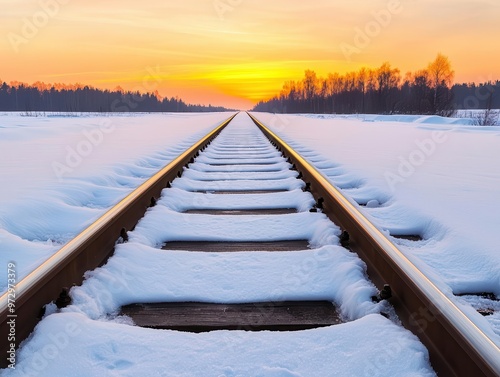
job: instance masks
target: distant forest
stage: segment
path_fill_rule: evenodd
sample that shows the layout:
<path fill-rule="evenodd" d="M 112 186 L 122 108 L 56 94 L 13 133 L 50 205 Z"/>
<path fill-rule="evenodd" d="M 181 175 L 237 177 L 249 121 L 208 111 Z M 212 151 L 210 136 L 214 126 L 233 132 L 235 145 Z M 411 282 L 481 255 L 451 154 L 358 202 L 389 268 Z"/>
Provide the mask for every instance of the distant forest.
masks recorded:
<path fill-rule="evenodd" d="M 437 114 L 450 117 L 458 109 L 500 109 L 500 81 L 477 84 L 453 84 L 454 72 L 447 57 L 439 53 L 435 60 L 419 71 L 402 76 L 399 69 L 391 67 L 390 63 L 385 63 L 378 69 L 362 68 L 358 71 L 345 74 L 331 73 L 325 78 L 318 77 L 314 71 L 306 70 L 303 80 L 285 82 L 280 93 L 270 100 L 260 102 L 254 107 L 255 111 L 286 113 L 347 113 L 400 114 Z"/>
<path fill-rule="evenodd" d="M 47 84 L 38 82 L 31 85 L 15 82 L 8 84 L 0 80 L 0 111 L 39 112 L 148 112 L 205 112 L 228 111 L 223 107 L 219 107 L 187 104 L 179 98 L 162 98 L 157 91 L 149 93 L 141 93 L 137 91 L 125 91 L 119 88 L 112 91 L 99 89 L 84 85 Z"/>

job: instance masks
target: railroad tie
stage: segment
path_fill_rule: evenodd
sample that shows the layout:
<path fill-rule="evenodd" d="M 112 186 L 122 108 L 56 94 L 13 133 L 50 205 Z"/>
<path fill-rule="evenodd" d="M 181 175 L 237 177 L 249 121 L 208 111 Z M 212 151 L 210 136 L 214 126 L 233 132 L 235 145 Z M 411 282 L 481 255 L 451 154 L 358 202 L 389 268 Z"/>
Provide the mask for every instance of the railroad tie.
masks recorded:
<path fill-rule="evenodd" d="M 182 189 L 199 195 L 204 194 L 205 203 L 216 200 L 220 203 L 224 202 L 223 197 L 238 195 L 241 202 L 245 202 L 253 195 L 262 195 L 259 199 L 274 194 L 305 187 L 305 183 L 298 178 L 298 174 L 275 147 L 271 145 L 259 130 L 253 127 L 249 133 L 233 131 L 230 126 L 211 145 L 186 167 L 182 176 L 172 182 L 172 187 Z M 197 332 L 218 330 L 277 331 L 303 330 L 342 323 L 334 303 L 327 301 L 280 301 L 274 302 L 240 303 L 235 304 L 190 302 L 148 303 L 133 304 L 122 307 L 121 313 L 130 317 L 136 325 L 150 328 Z M 198 252 L 280 252 L 301 251 L 310 249 L 309 240 L 305 239 L 293 240 L 285 239 L 274 241 L 257 239 L 248 241 L 170 240 L 161 247 L 167 251 L 172 250 Z M 277 209 L 270 197 L 267 205 L 231 208 L 224 207 L 224 205 L 193 208 L 182 211 L 189 216 L 279 216 L 293 214 L 299 212 L 294 202 Z"/>

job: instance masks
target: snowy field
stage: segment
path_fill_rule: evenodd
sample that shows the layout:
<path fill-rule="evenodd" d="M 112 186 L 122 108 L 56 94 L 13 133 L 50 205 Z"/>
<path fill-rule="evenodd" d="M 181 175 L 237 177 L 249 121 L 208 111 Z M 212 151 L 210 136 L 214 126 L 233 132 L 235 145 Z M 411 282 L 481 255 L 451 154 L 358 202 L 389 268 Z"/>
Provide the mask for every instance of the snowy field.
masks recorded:
<path fill-rule="evenodd" d="M 500 126 L 500 109 L 496 109 L 490 111 L 488 116 L 485 110 L 457 110 L 455 116 L 445 118 L 440 116 L 430 115 L 388 115 L 366 114 L 299 114 L 303 116 L 314 119 L 354 119 L 361 120 L 365 122 L 399 122 L 423 124 L 437 124 L 460 125 L 479 126 L 486 122 L 490 126 Z"/>
<path fill-rule="evenodd" d="M 377 289 L 366 279 L 364 263 L 355 254 L 339 246 L 340 229 L 323 214 L 308 212 L 314 202 L 311 194 L 300 189 L 304 183 L 252 123 L 247 114 L 240 114 L 173 184 L 162 192 L 162 197 L 129 234 L 129 242 L 117 244 L 114 254 L 104 266 L 87 273 L 83 285 L 71 289 L 72 304 L 59 312 L 47 315 L 18 353 L 16 369 L 3 370 L 5 376 L 70 376 L 79 377 L 102 376 L 229 377 L 250 376 L 274 377 L 345 376 L 387 376 L 427 377 L 436 376 L 429 363 L 427 351 L 415 335 L 401 327 L 386 301 L 376 303 L 371 300 Z M 327 300 L 335 303 L 345 323 L 311 330 L 278 332 L 218 331 L 200 334 L 141 328 L 133 325 L 128 317 L 117 316 L 120 306 L 131 303 L 191 301 L 225 303 L 286 301 L 289 300 Z M 281 252 L 191 252 L 160 249 L 163 243 L 173 240 L 267 241 L 306 239 L 312 249 Z M 226 215 L 186 214 L 181 211 L 194 208 L 254 209 L 263 208 L 297 208 L 297 213 L 277 215 Z M 231 154 L 238 142 L 263 145 L 257 158 L 248 155 L 244 165 L 228 165 L 227 171 L 216 173 L 214 163 L 225 161 L 241 162 Z M 286 189 L 290 191 L 267 194 L 220 194 L 196 192 L 190 190 L 233 190 L 254 188 L 264 178 L 269 190 Z M 268 165 L 250 165 L 261 160 L 264 155 Z M 263 171 L 249 172 L 259 166 Z"/>
<path fill-rule="evenodd" d="M 399 326 L 386 302 L 373 303 L 371 297 L 377 290 L 364 276 L 364 266 L 357 256 L 338 246 L 339 229 L 322 214 L 307 212 L 313 202 L 282 157 L 271 149 L 259 153 L 280 170 L 270 182 L 270 172 L 229 171 L 221 174 L 212 171 L 217 141 L 163 194 L 159 202 L 129 235 L 129 243 L 117 245 L 115 253 L 105 266 L 88 273 L 83 286 L 72 288 L 73 305 L 45 318 L 19 352 L 17 370 L 0 371 L 5 376 L 44 376 L 54 375 L 95 376 L 157 375 L 162 376 L 265 376 L 273 377 L 322 376 L 434 376 L 425 348 L 414 335 Z M 255 114 L 320 169 L 346 196 L 363 205 L 360 209 L 381 228 L 392 234 L 419 234 L 423 241 L 392 240 L 499 345 L 500 321 L 497 314 L 485 318 L 477 314 L 472 306 L 479 303 L 453 294 L 485 292 L 500 294 L 500 254 L 496 250 L 500 236 L 495 233 L 499 210 L 496 198 L 500 181 L 500 168 L 496 165 L 500 128 L 480 128 L 435 117 L 405 119 L 308 116 L 286 116 Z M 159 114 L 103 117 L 42 117 L 0 116 L 0 142 L 3 179 L 0 208 L 0 240 L 1 262 L 6 264 L 15 258 L 19 271 L 28 272 L 117 201 L 223 120 L 230 114 Z M 175 301 L 234 302 L 296 300 L 328 300 L 336 303 L 345 324 L 306 331 L 277 333 L 233 331 L 193 334 L 145 329 L 132 326 L 129 318 L 116 316 L 119 306 L 133 302 Z M 286 239 L 307 239 L 314 250 L 276 253 L 202 253 L 158 250 L 166 240 L 252 240 L 258 237 L 263 240 Z M 178 213 L 193 208 L 278 208 L 285 204 L 299 213 L 269 217 L 257 216 L 233 217 Z M 266 179 L 267 189 L 287 189 L 291 191 L 266 195 L 219 195 L 189 192 L 206 189 L 251 189 L 261 186 L 257 179 Z M 254 129 L 242 113 L 232 123 L 244 130 L 230 135 L 229 141 Z M 250 145 L 264 136 L 247 136 Z M 388 312 L 392 321 L 379 313 Z"/>
<path fill-rule="evenodd" d="M 22 114 L 0 113 L 0 265 L 5 266 L 10 262 L 15 262 L 19 280 L 59 249 L 61 245 L 77 234 L 114 204 L 220 123 L 232 114 L 227 113 L 147 114 L 86 115 L 72 116 L 53 114 L 37 117 L 22 116 Z M 0 270 L 0 291 L 5 291 L 7 267 Z"/>
<path fill-rule="evenodd" d="M 500 203 L 498 199 L 500 188 L 500 127 L 480 127 L 467 125 L 467 120 L 435 117 L 369 116 L 277 115 L 266 113 L 255 113 L 256 117 L 273 130 L 317 167 L 349 198 L 365 206 L 360 209 L 380 228 L 394 235 L 420 235 L 424 239 L 420 241 L 393 239 L 394 243 L 446 293 L 456 301 L 463 309 L 496 343 L 500 345 L 500 302 L 484 300 L 483 304 L 497 310 L 496 314 L 484 317 L 476 313 L 471 305 L 479 305 L 479 299 L 453 296 L 458 294 L 490 292 L 500 296 L 500 216 Z"/>

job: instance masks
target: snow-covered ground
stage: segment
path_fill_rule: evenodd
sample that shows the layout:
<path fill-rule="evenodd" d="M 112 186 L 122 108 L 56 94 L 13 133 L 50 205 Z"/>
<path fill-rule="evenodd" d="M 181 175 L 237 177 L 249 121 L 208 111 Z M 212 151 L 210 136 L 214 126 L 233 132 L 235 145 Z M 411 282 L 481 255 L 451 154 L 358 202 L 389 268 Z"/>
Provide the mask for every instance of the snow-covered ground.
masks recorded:
<path fill-rule="evenodd" d="M 299 114 L 303 116 L 314 119 L 355 119 L 367 122 L 402 122 L 406 123 L 431 124 L 467 125 L 476 126 L 484 125 L 485 122 L 489 126 L 500 126 L 500 110 L 491 110 L 488 115 L 486 110 L 457 110 L 454 117 L 444 117 L 433 115 L 389 115 L 367 114 Z"/>
<path fill-rule="evenodd" d="M 163 190 L 162 197 L 129 235 L 129 242 L 118 245 L 106 265 L 88 273 L 82 286 L 71 288 L 72 305 L 45 318 L 19 352 L 16 370 L 4 370 L 5 376 L 70 376 L 78 377 L 101 376 L 214 376 L 221 377 L 254 376 L 270 377 L 329 376 L 436 376 L 429 364 L 427 351 L 415 336 L 379 313 L 383 311 L 395 318 L 386 302 L 375 303 L 370 299 L 377 289 L 366 279 L 363 262 L 355 254 L 339 246 L 340 229 L 323 214 L 308 212 L 314 201 L 311 195 L 299 189 L 303 184 L 282 157 L 277 154 L 244 113 L 240 114 L 187 170 L 185 176 L 173 182 L 173 187 Z M 348 323 L 305 331 L 277 332 L 217 331 L 199 334 L 133 327 L 130 318 L 117 316 L 119 307 L 128 303 L 192 301 L 230 303 L 286 300 L 328 300 L 336 304 L 342 317 Z M 253 252 L 213 253 L 161 250 L 162 243 L 174 240 L 263 241 L 307 238 L 312 249 L 292 252 Z M 250 172 L 252 156 L 248 155 L 244 165 L 216 166 L 224 172 L 214 173 L 215 167 L 206 163 L 220 163 L 225 156 L 235 163 L 242 162 L 230 154 L 215 156 L 227 147 L 247 141 L 252 144 L 259 140 L 265 144 L 270 170 L 282 170 L 272 174 L 268 171 Z M 252 215 L 245 216 L 188 214 L 178 212 L 194 208 L 228 209 L 277 208 L 297 208 L 297 213 L 270 216 Z M 286 189 L 290 191 L 267 194 L 213 194 L 212 190 L 241 190 L 259 179 L 266 179 L 268 189 Z"/>
<path fill-rule="evenodd" d="M 169 190 L 134 230 L 128 243 L 117 245 L 115 254 L 105 266 L 88 273 L 83 286 L 72 288 L 73 305 L 45 318 L 19 352 L 16 369 L 0 371 L 5 376 L 89 376 L 283 376 L 433 376 L 425 349 L 416 337 L 378 313 L 391 310 L 384 302 L 376 304 L 370 300 L 376 289 L 365 279 L 363 263 L 356 256 L 338 245 L 339 229 L 322 214 L 308 212 L 312 200 L 285 161 L 270 149 L 250 158 L 257 164 L 264 155 L 273 165 L 245 165 L 219 174 L 220 168 L 210 164 L 216 153 L 248 132 L 240 114 L 233 122 L 244 130 L 232 135 L 225 143 L 214 143 Z M 363 117 L 288 116 L 258 113 L 258 117 L 313 163 L 350 199 L 365 205 L 360 209 L 377 225 L 391 234 L 420 234 L 423 241 L 393 240 L 403 252 L 455 301 L 496 343 L 500 345 L 500 313 L 485 317 L 478 315 L 472 305 L 479 306 L 485 299 L 457 297 L 453 294 L 491 292 L 500 295 L 500 256 L 498 243 L 500 168 L 497 164 L 500 128 L 479 128 L 436 117 L 417 118 Z M 42 117 L 0 116 L 0 144 L 2 183 L 0 190 L 0 263 L 14 260 L 23 275 L 136 186 L 230 114 L 159 114 L 103 117 Z M 320 299 L 335 302 L 347 323 L 319 329 L 285 333 L 226 331 L 198 334 L 142 329 L 131 325 L 130 319 L 116 315 L 119 306 L 133 302 L 160 301 L 248 302 L 248 301 Z M 262 240 L 307 239 L 314 250 L 276 253 L 200 253 L 158 250 L 162 243 L 169 240 L 251 240 L 259 236 Z M 255 215 L 240 217 L 178 213 L 192 208 L 223 209 L 278 208 L 285 204 L 299 213 L 269 217 Z M 291 191 L 262 195 L 215 195 L 209 191 L 257 188 L 257 179 L 267 179 L 267 188 Z M 228 148 L 224 162 L 237 161 Z M 247 139 L 249 146 L 261 138 L 255 135 Z M 270 182 L 271 171 L 282 169 Z"/>
<path fill-rule="evenodd" d="M 476 304 L 478 300 L 453 296 L 457 294 L 491 292 L 500 297 L 500 215 L 500 163 L 500 127 L 477 127 L 464 124 L 464 119 L 452 119 L 436 117 L 400 116 L 353 116 L 347 117 L 316 115 L 299 116 L 256 113 L 256 117 L 268 126 L 317 167 L 349 198 L 367 206 L 360 208 L 376 225 L 394 235 L 422 235 L 423 241 L 393 240 L 403 252 L 433 280 L 445 292 L 452 297 L 495 342 L 500 345 L 500 312 L 483 318 L 467 303 Z M 498 307 L 498 303 L 492 301 L 489 305 Z"/>
<path fill-rule="evenodd" d="M 15 263 L 18 280 L 23 277 L 51 255 L 64 243 L 77 234 L 114 204 L 205 134 L 232 114 L 226 113 L 216 113 L 206 114 L 196 113 L 88 115 L 71 116 L 59 114 L 36 117 L 22 116 L 22 114 L 0 113 L 0 266 L 6 266 L 10 262 Z M 0 270 L 0 291 L 4 291 L 6 286 L 7 267 Z"/>

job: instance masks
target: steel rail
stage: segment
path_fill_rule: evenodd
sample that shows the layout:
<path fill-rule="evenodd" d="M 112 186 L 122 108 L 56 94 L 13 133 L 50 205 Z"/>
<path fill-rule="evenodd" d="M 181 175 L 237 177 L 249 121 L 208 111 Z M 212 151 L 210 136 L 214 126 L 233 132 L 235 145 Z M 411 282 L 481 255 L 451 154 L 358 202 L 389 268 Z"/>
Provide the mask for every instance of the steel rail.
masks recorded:
<path fill-rule="evenodd" d="M 249 114 L 253 121 L 290 161 L 302 175 L 305 182 L 310 183 L 311 191 L 316 199 L 322 198 L 323 212 L 333 221 L 349 234 L 349 248 L 359 254 L 367 265 L 367 272 L 371 280 L 380 287 L 385 283 L 391 285 L 393 297 L 390 299 L 405 327 L 417 335 L 429 351 L 432 366 L 439 375 L 448 376 L 500 376 L 500 348 L 461 311 L 459 307 L 416 267 L 413 263 L 338 190 L 318 171 L 278 136 L 252 115 Z"/>
<path fill-rule="evenodd" d="M 83 281 L 83 276 L 86 271 L 94 269 L 105 262 L 113 252 L 116 242 L 124 231 L 132 229 L 143 216 L 148 208 L 160 196 L 162 191 L 183 169 L 197 154 L 199 150 L 208 145 L 236 115 L 235 113 L 146 181 L 104 214 L 92 224 L 65 245 L 40 266 L 15 285 L 15 313 L 9 313 L 7 292 L 0 297 L 0 351 L 2 356 L 0 360 L 0 367 L 7 367 L 6 355 L 10 348 L 10 342 L 8 336 L 10 328 L 8 321 L 15 320 L 15 346 L 28 337 L 40 319 L 40 314 L 43 306 L 57 299 L 63 287 L 70 287 Z"/>

